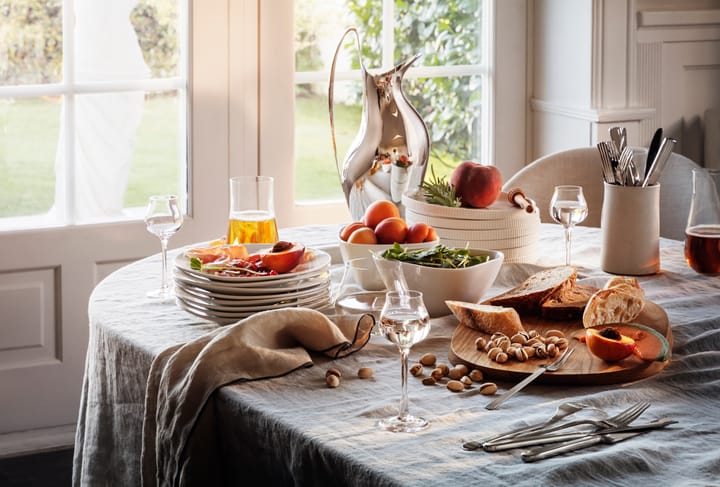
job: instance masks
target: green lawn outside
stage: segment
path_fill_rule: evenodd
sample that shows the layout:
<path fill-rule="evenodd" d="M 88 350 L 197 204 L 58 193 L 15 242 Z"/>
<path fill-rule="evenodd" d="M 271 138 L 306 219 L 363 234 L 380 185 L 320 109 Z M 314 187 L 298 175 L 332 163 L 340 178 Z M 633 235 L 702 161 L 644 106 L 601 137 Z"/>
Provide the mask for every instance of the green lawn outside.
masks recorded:
<path fill-rule="evenodd" d="M 0 104 L 0 217 L 21 216 L 45 213 L 53 203 L 55 182 L 54 165 L 61 113 L 61 104 L 56 100 L 21 98 L 10 104 Z M 179 161 L 178 102 L 175 96 L 159 96 L 146 99 L 140 130 L 138 134 L 125 201 L 126 207 L 143 207 L 150 194 L 176 193 L 182 165 Z M 333 155 L 326 95 L 297 96 L 296 103 L 296 198 L 300 201 L 342 199 L 343 195 Z M 335 108 L 336 132 L 340 165 L 360 126 L 361 107 L 337 104 Z M 435 169 L 438 174 L 447 174 L 450 170 L 438 164 Z M 436 162 L 431 156 L 431 165 Z"/>

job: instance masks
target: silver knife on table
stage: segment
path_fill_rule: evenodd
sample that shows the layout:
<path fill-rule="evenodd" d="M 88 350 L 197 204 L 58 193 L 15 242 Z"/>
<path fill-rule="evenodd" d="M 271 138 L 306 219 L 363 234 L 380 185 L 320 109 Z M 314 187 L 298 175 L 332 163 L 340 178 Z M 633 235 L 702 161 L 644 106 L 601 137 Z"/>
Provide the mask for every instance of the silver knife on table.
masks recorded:
<path fill-rule="evenodd" d="M 633 432 L 627 432 L 609 433 L 589 436 L 585 438 L 548 447 L 542 447 L 529 450 L 522 452 L 521 457 L 524 462 L 533 462 L 553 457 L 562 454 L 586 448 L 600 444 L 614 444 L 644 433 L 647 431 L 635 431 Z"/>

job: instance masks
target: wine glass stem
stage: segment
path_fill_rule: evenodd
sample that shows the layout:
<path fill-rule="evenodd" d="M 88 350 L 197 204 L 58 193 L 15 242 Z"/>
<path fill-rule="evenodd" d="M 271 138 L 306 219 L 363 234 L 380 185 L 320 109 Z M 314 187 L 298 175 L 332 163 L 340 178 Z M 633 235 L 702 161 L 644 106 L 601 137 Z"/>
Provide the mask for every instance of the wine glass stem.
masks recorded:
<path fill-rule="evenodd" d="M 409 413 L 409 406 L 407 384 L 408 362 L 409 349 L 405 348 L 401 348 L 401 364 L 402 368 L 401 373 L 401 398 L 398 417 L 401 419 L 405 419 Z"/>
<path fill-rule="evenodd" d="M 565 261 L 565 265 L 570 266 L 571 258 L 571 252 L 572 230 L 573 229 L 572 225 L 565 226 L 565 241 L 566 251 L 565 253 L 566 257 Z"/>
<path fill-rule="evenodd" d="M 161 278 L 161 290 L 164 294 L 168 289 L 167 270 L 167 256 L 168 238 L 160 238 L 161 244 L 162 271 Z"/>

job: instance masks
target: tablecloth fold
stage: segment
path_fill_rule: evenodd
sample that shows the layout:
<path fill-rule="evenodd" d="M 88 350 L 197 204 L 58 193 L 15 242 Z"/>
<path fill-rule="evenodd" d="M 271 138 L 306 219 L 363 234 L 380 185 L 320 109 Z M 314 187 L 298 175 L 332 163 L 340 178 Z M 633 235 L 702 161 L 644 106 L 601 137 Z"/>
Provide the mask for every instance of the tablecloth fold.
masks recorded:
<path fill-rule="evenodd" d="M 370 315 L 337 315 L 329 317 L 315 310 L 302 308 L 288 308 L 257 313 L 235 324 L 217 329 L 193 341 L 166 349 L 154 359 L 147 382 L 143 428 L 142 469 L 142 485 L 184 485 L 186 472 L 191 461 L 205 462 L 209 459 L 196 457 L 207 453 L 201 448 L 194 448 L 193 440 L 202 436 L 200 429 L 206 427 L 201 418 L 209 398 L 217 388 L 235 381 L 261 379 L 282 376 L 300 368 L 312 365 L 311 353 L 322 353 L 333 358 L 338 358 L 357 351 L 368 342 L 375 319 Z"/>

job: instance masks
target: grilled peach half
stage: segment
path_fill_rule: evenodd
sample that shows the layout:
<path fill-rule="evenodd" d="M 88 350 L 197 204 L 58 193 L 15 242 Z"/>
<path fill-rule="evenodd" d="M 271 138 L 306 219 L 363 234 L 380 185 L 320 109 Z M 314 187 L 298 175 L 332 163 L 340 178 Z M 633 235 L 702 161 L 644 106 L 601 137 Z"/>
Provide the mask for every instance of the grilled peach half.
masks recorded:
<path fill-rule="evenodd" d="M 590 352 L 594 355 L 608 362 L 616 362 L 624 359 L 633 354 L 644 361 L 663 361 L 668 360 L 670 354 L 669 345 L 665 337 L 653 329 L 643 325 L 627 323 L 608 324 L 586 329 L 584 340 Z"/>
<path fill-rule="evenodd" d="M 272 248 L 269 252 L 261 254 L 260 259 L 263 266 L 275 271 L 280 274 L 289 272 L 302 262 L 305 251 L 305 246 L 298 243 L 279 241 Z"/>

